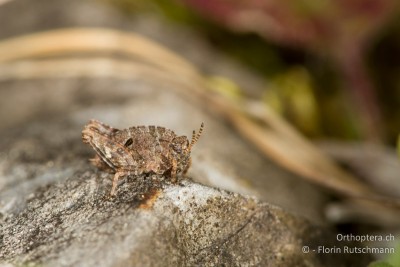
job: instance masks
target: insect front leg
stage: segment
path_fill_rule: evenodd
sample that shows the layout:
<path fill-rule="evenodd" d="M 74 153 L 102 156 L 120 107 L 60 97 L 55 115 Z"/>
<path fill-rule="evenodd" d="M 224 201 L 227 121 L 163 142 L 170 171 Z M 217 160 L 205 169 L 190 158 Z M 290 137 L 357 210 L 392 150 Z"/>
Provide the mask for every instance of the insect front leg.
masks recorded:
<path fill-rule="evenodd" d="M 113 168 L 112 168 L 98 155 L 97 155 L 93 158 L 88 160 L 93 164 L 91 165 L 93 165 L 97 167 L 102 170 L 110 172 L 113 172 Z"/>
<path fill-rule="evenodd" d="M 122 176 L 127 175 L 127 173 L 125 172 L 116 172 L 113 179 L 112 189 L 110 195 L 113 196 L 115 195 L 115 193 L 118 183 L 119 178 Z"/>

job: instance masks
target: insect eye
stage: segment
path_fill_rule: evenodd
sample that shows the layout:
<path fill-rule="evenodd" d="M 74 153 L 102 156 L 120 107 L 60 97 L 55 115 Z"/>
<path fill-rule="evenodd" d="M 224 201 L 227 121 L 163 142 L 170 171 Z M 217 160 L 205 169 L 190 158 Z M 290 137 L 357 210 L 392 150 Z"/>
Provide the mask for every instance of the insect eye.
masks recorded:
<path fill-rule="evenodd" d="M 132 143 L 133 145 L 133 140 L 134 139 L 130 138 L 125 142 L 124 146 L 127 147 L 131 145 Z"/>

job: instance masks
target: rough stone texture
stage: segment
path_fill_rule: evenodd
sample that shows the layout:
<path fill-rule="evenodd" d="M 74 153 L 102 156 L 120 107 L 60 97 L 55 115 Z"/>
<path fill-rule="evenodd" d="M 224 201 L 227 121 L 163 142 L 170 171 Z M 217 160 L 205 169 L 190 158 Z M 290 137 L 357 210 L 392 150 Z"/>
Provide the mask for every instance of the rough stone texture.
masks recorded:
<path fill-rule="evenodd" d="M 94 152 L 81 142 L 81 128 L 90 117 L 99 118 L 117 126 L 125 126 L 129 123 L 164 124 L 180 133 L 189 132 L 201 119 L 205 121 L 207 131 L 194 149 L 193 170 L 189 173 L 193 177 L 207 176 L 210 181 L 220 179 L 230 182 L 233 188 L 240 188 L 240 183 L 231 174 L 237 171 L 257 175 L 254 179 L 266 179 L 272 175 L 288 180 L 293 179 L 270 163 L 264 165 L 256 162 L 266 161 L 224 125 L 172 92 L 161 92 L 148 86 L 144 93 L 145 84 L 132 83 L 131 99 L 122 101 L 116 89 L 106 104 L 100 100 L 104 97 L 100 88 L 93 97 L 94 103 L 83 105 L 77 96 L 74 100 L 75 105 L 65 105 L 66 112 L 57 111 L 48 116 L 41 113 L 23 124 L 3 130 L 0 139 L 0 208 L 1 216 L 0 259 L 16 264 L 29 263 L 45 266 L 313 266 L 363 266 L 365 258 L 330 257 L 333 254 L 302 254 L 302 246 L 333 245 L 335 237 L 327 230 L 308 222 L 300 216 L 294 216 L 281 209 L 248 197 L 204 186 L 188 180 L 182 180 L 180 184 L 173 184 L 161 177 L 152 176 L 130 177 L 122 179 L 116 198 L 109 198 L 112 175 L 98 170 L 87 162 Z M 298 188 L 319 194 L 316 190 L 301 184 L 295 191 L 280 184 L 282 190 L 274 194 L 276 203 L 286 197 L 286 204 L 290 209 L 311 210 L 310 215 L 317 213 L 319 204 L 307 207 Z M 241 167 L 236 159 L 222 153 L 226 149 L 232 157 L 238 152 L 255 161 L 256 165 L 246 161 Z M 43 89 L 39 81 L 29 81 L 28 85 Z M 216 173 L 213 169 L 217 163 L 225 168 Z M 85 83 L 86 89 L 84 96 L 88 94 L 89 83 Z M 10 89 L 1 86 L 3 94 Z M 162 100 L 175 108 L 170 110 Z M 21 91 L 24 83 L 17 82 Z M 119 87 L 117 82 L 113 80 L 114 88 Z M 210 166 L 212 159 L 218 162 Z"/>
<path fill-rule="evenodd" d="M 19 215 L 6 218 L 3 240 L 3 247 L 0 256 L 14 261 L 33 262 L 49 266 L 217 266 L 225 265 L 230 266 L 244 265 L 255 266 L 339 266 L 330 264 L 327 259 L 318 259 L 313 254 L 304 255 L 301 251 L 302 244 L 313 245 L 312 241 L 305 234 L 310 232 L 309 225 L 303 221 L 295 219 L 281 210 L 266 204 L 261 204 L 252 199 L 206 187 L 186 181 L 179 185 L 167 185 L 160 188 L 151 177 L 128 180 L 120 189 L 117 199 L 107 199 L 107 182 L 99 181 L 99 176 L 88 170 L 62 183 L 58 183 L 38 191 L 30 197 L 29 204 Z"/>

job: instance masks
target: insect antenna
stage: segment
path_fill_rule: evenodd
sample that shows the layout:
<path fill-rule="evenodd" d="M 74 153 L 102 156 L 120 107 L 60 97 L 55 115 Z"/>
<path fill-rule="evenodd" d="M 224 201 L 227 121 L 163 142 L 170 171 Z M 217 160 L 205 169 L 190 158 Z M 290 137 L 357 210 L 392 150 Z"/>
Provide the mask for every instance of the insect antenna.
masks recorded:
<path fill-rule="evenodd" d="M 191 142 L 189 146 L 189 150 L 191 150 L 191 149 L 198 140 L 201 135 L 203 131 L 204 125 L 204 123 L 202 123 L 200 127 L 199 132 L 196 134 L 195 130 L 194 132 L 193 130 Z"/>

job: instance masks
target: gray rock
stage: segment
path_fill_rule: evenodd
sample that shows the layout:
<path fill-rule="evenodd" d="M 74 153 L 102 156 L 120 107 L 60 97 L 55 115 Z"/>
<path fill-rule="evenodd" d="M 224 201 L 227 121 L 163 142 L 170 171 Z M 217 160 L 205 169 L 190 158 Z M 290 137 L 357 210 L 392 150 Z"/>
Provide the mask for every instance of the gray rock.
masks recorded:
<path fill-rule="evenodd" d="M 231 188 L 241 190 L 236 172 L 252 174 L 254 180 L 265 179 L 264 183 L 268 185 L 268 176 L 275 175 L 270 182 L 281 177 L 282 181 L 294 179 L 270 164 L 263 164 L 259 162 L 268 162 L 237 136 L 214 118 L 170 91 L 166 93 L 150 89 L 138 96 L 140 84 L 136 83 L 131 93 L 132 99 L 120 102 L 120 96 L 125 90 L 114 90 L 114 96 L 105 105 L 101 100 L 107 95 L 100 90 L 92 97 L 94 104 L 80 105 L 78 93 L 74 99 L 76 108 L 71 110 L 74 105 L 65 105 L 65 112 L 55 110 L 49 117 L 39 113 L 25 123 L 3 130 L 0 139 L 0 210 L 1 214 L 0 259 L 13 264 L 38 264 L 42 266 L 312 266 L 363 266 L 368 257 L 341 254 L 338 258 L 334 254 L 302 253 L 302 247 L 339 246 L 332 232 L 315 222 L 311 223 L 301 216 L 292 214 L 277 207 L 252 198 L 199 184 L 188 179 L 182 179 L 179 184 L 172 184 L 163 177 L 153 176 L 127 177 L 121 180 L 116 198 L 109 198 L 112 175 L 98 170 L 89 164 L 88 159 L 95 153 L 81 141 L 81 131 L 85 122 L 93 116 L 119 127 L 145 123 L 146 119 L 158 125 L 164 120 L 166 125 L 180 133 L 190 134 L 190 130 L 198 128 L 198 121 L 205 121 L 206 131 L 193 151 L 193 169 L 189 173 L 193 179 L 211 181 L 217 178 L 230 182 Z M 312 210 L 306 214 L 311 218 L 320 204 L 303 206 L 300 189 L 285 192 L 284 183 L 277 186 L 284 188 L 271 196 L 278 196 L 276 202 L 287 197 L 282 203 L 291 209 Z M 264 189 L 258 190 L 244 184 L 242 190 L 262 195 Z M 236 155 L 245 155 L 255 162 L 239 163 Z M 218 173 L 214 171 L 216 164 L 223 166 Z M 224 151 L 228 146 L 233 160 Z M 301 186 L 297 187 L 310 190 L 314 187 Z M 37 81 L 30 81 L 29 86 L 37 85 Z M 167 108 L 167 104 L 174 106 L 173 110 Z M 114 82 L 114 88 L 118 88 L 118 83 Z M 24 83 L 18 83 L 21 89 Z"/>
<path fill-rule="evenodd" d="M 74 158 L 60 154 L 46 172 L 50 177 L 58 173 L 57 180 L 39 188 L 26 197 L 26 205 L 18 210 L 10 208 L 14 204 L 8 204 L 9 210 L 3 210 L 0 258 L 19 264 L 35 263 L 44 266 L 240 266 L 350 266 L 345 258 L 334 260 L 323 254 L 303 253 L 301 248 L 305 245 L 312 247 L 333 243 L 334 237 L 302 219 L 297 218 L 278 208 L 251 198 L 208 187 L 183 179 L 180 184 L 171 184 L 161 177 L 151 176 L 129 177 L 119 186 L 117 198 L 109 198 L 110 185 L 110 174 L 104 174 L 85 164 L 78 164 L 80 146 L 70 146 L 70 150 L 75 150 L 78 157 Z M 24 172 L 30 176 L 30 180 L 52 181 L 43 177 L 37 167 Z M 12 169 L 24 168 L 24 164 L 20 162 L 20 166 L 14 165 Z M 5 192 L 14 192 L 15 185 Z M 20 160 L 29 161 L 28 157 Z"/>

